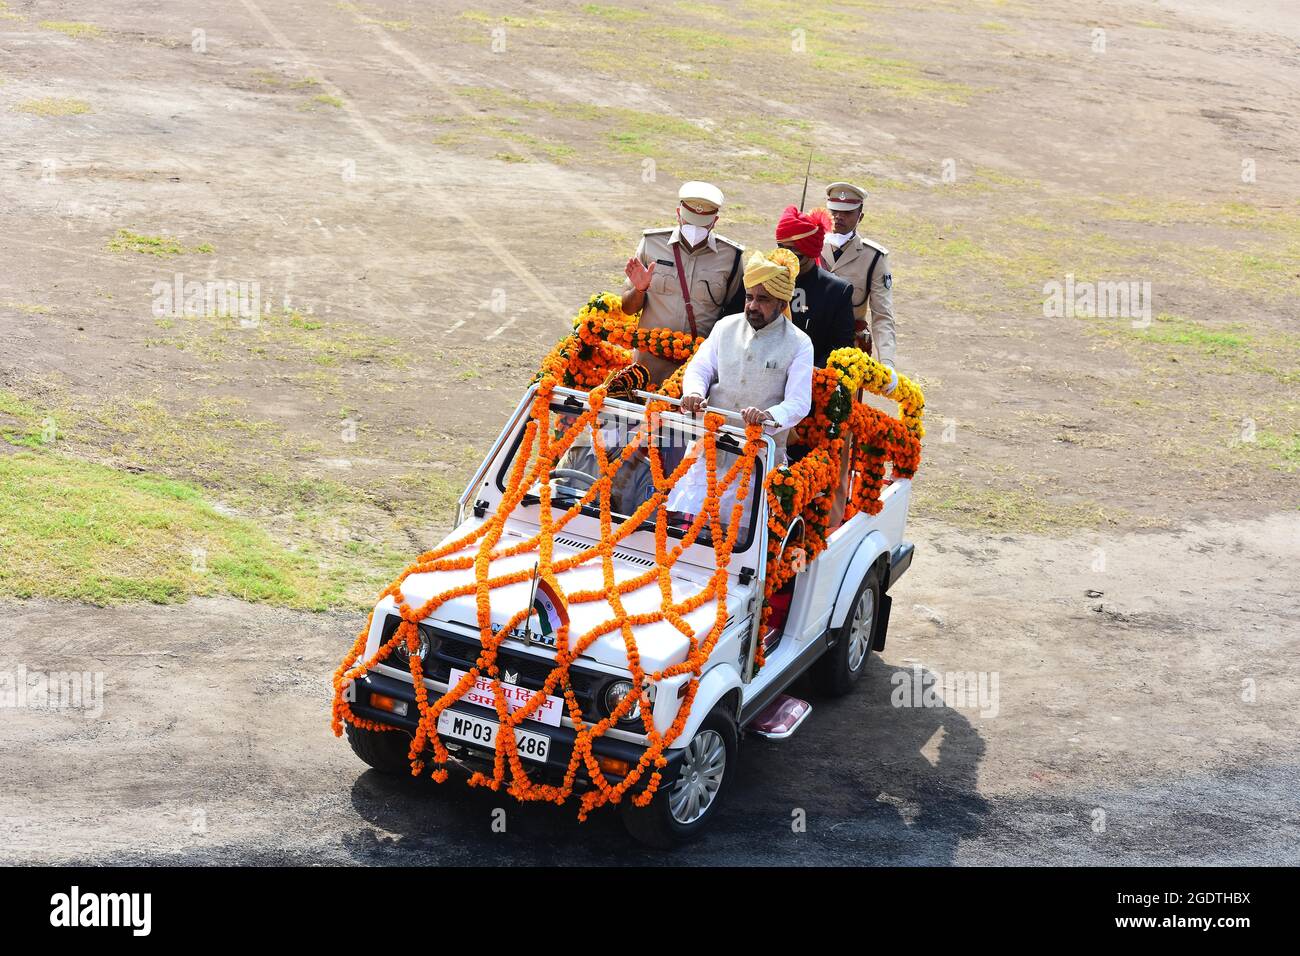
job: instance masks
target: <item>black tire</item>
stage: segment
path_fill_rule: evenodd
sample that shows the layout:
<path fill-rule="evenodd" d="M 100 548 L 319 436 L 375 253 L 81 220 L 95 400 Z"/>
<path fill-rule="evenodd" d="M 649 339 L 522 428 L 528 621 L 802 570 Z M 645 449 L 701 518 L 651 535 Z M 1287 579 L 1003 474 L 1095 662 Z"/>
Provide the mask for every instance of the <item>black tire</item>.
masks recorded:
<path fill-rule="evenodd" d="M 835 645 L 823 654 L 810 670 L 812 684 L 819 694 L 830 697 L 843 696 L 849 692 L 865 671 L 871 654 L 876 624 L 881 604 L 881 585 L 878 567 L 873 567 L 859 587 L 843 625 L 834 632 Z"/>
<path fill-rule="evenodd" d="M 719 806 L 729 790 L 737 770 L 738 734 L 734 718 L 718 706 L 702 722 L 690 744 L 686 746 L 687 754 L 679 766 L 678 777 L 663 781 L 647 807 L 636 807 L 627 796 L 620 805 L 624 826 L 634 839 L 652 848 L 669 850 L 698 839 L 715 817 Z M 689 816 L 690 798 L 689 789 L 694 787 L 699 794 L 708 788 L 697 779 L 687 779 L 688 774 L 700 772 L 691 768 L 692 753 L 703 759 L 708 767 L 708 758 L 713 757 L 715 744 L 721 744 L 722 764 L 717 786 L 700 815 L 683 823 L 680 816 Z"/>
<path fill-rule="evenodd" d="M 408 754 L 411 743 L 411 736 L 401 731 L 375 731 L 359 728 L 346 722 L 345 731 L 350 745 L 355 754 L 371 767 L 383 773 L 409 776 L 411 771 Z"/>

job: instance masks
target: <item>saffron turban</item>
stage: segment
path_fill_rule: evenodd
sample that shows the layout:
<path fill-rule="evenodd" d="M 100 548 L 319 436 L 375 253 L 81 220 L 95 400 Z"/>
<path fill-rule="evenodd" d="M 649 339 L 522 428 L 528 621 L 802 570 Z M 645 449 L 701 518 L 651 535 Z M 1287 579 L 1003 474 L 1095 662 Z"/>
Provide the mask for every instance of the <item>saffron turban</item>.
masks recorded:
<path fill-rule="evenodd" d="M 789 303 L 793 297 L 799 266 L 796 256 L 788 249 L 779 248 L 766 255 L 756 252 L 752 254 L 745 267 L 743 278 L 746 289 L 752 289 L 762 284 L 767 292 L 777 298 Z M 788 304 L 784 314 L 789 315 Z"/>
<path fill-rule="evenodd" d="M 829 216 L 824 209 L 815 209 L 806 214 L 801 212 L 793 205 L 788 205 L 782 214 L 777 224 L 775 236 L 778 242 L 791 244 L 803 257 L 816 259 L 820 256 L 826 233 L 831 230 L 832 224 Z"/>

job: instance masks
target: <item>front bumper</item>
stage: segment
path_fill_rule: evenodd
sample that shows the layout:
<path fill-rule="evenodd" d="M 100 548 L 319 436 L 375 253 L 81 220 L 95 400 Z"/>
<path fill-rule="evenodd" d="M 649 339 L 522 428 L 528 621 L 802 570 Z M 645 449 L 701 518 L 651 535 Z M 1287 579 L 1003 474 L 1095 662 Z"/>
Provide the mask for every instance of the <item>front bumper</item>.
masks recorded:
<path fill-rule="evenodd" d="M 355 683 L 356 700 L 351 703 L 351 711 L 358 716 L 399 728 L 413 735 L 418 727 L 418 709 L 413 684 L 383 674 L 369 673 Z M 544 782 L 559 783 L 563 778 L 572 756 L 576 733 L 571 727 L 555 727 L 528 720 L 525 730 L 548 737 L 550 741 L 546 763 L 524 759 L 523 763 L 527 769 L 540 771 Z M 444 739 L 444 744 L 453 757 L 470 768 L 492 773 L 494 758 L 492 750 L 461 741 Z M 623 760 L 635 767 L 647 749 L 635 743 L 602 736 L 593 741 L 592 750 L 596 756 Z M 408 713 L 403 717 L 370 705 L 371 693 L 377 693 L 408 703 Z M 459 701 L 448 709 L 494 721 L 499 719 L 493 709 Z M 661 771 L 665 780 L 674 780 L 685 750 L 679 748 L 664 751 L 669 764 Z M 584 764 L 580 764 L 575 784 L 582 789 L 590 786 Z M 649 771 L 632 788 L 631 793 L 640 790 L 649 779 Z M 606 779 L 617 782 L 622 777 L 606 772 Z"/>

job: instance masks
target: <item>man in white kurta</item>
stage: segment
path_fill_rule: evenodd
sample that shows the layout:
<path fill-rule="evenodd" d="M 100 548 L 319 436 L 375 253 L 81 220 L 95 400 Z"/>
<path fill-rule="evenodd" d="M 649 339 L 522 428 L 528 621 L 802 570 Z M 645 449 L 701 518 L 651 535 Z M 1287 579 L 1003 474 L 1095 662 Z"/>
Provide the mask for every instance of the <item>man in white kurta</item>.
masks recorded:
<path fill-rule="evenodd" d="M 808 336 L 790 322 L 790 304 L 798 271 L 798 259 L 787 250 L 779 249 L 765 257 L 755 252 L 745 267 L 744 282 L 746 290 L 745 311 L 720 319 L 684 371 L 682 411 L 695 415 L 711 407 L 739 412 L 747 424 L 763 424 L 777 445 L 777 462 L 784 463 L 787 432 L 810 411 L 814 348 Z M 699 459 L 669 494 L 668 510 L 695 515 L 703 505 L 707 490 L 707 475 L 702 450 Z M 725 525 L 736 499 L 734 484 L 722 497 L 720 514 Z M 718 479 L 722 478 L 727 466 L 719 456 Z M 747 506 L 753 500 L 752 482 Z"/>

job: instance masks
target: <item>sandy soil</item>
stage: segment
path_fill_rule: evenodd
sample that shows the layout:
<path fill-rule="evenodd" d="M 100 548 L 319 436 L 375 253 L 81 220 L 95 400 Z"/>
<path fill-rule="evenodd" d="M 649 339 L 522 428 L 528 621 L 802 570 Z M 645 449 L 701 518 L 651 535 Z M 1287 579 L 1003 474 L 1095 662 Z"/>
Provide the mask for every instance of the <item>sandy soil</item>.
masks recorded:
<path fill-rule="evenodd" d="M 582 299 L 612 284 L 639 228 L 666 223 L 679 179 L 716 174 L 732 205 L 726 235 L 766 246 L 773 216 L 801 187 L 803 138 L 818 140 L 817 182 L 855 178 L 873 190 L 870 233 L 894 249 L 901 366 L 926 387 L 930 428 L 912 528 L 919 558 L 897 592 L 891 641 L 865 688 L 844 702 L 823 705 L 793 742 L 747 747 L 741 789 L 714 837 L 683 858 L 726 862 L 1297 862 L 1297 754 L 1297 481 L 1285 458 L 1235 440 L 1245 415 L 1285 443 L 1296 431 L 1295 336 L 1300 333 L 1300 135 L 1294 11 L 1287 3 L 1105 2 L 859 4 L 805 11 L 810 44 L 837 30 L 898 71 L 899 93 L 879 90 L 855 67 L 829 78 L 787 52 L 792 23 L 760 3 L 745 8 L 738 45 L 627 44 L 644 21 L 584 23 L 580 4 L 373 5 L 242 0 L 220 10 L 188 1 L 155 8 L 10 0 L 0 21 L 0 385 L 69 421 L 68 453 L 193 480 L 219 498 L 259 475 L 336 480 L 359 496 L 342 518 L 353 534 L 414 553 L 446 529 L 446 505 Z M 105 672 L 106 715 L 1 713 L 0 856 L 7 860 L 421 861 L 630 859 L 613 819 L 584 824 L 601 839 L 577 841 L 570 812 L 512 807 L 507 837 L 488 830 L 496 797 L 379 780 L 327 733 L 325 680 L 360 622 L 356 612 L 307 616 L 220 599 L 172 607 L 97 608 L 40 601 L 6 603 L 0 616 L 0 667 Z M 1125 323 L 1044 320 L 1040 286 L 1069 272 L 1096 279 L 1152 279 L 1160 311 L 1250 339 L 1251 360 L 1178 348 L 1131 337 Z M 257 279 L 264 301 L 323 324 L 319 337 L 152 314 L 153 285 L 195 279 Z M 999 713 L 890 706 L 891 675 L 913 667 L 997 673 Z M 187 419 L 217 401 L 263 428 L 230 430 L 221 458 L 204 457 L 140 417 L 144 399 L 187 428 L 225 435 L 226 419 Z M 108 250 L 118 229 L 176 237 L 189 252 L 167 258 Z M 305 534 L 292 506 L 250 512 L 289 541 Z M 89 113 L 43 117 L 26 103 L 84 101 Z M 94 37 L 40 26 L 50 21 L 98 24 Z M 808 810 L 808 834 L 789 833 L 792 809 Z M 340 442 L 339 419 L 360 423 L 357 443 Z M 507 53 L 492 53 L 491 29 L 504 23 Z M 717 26 L 696 4 L 683 23 Z M 1242 160 L 1257 162 L 1257 181 L 1242 183 Z"/>

